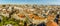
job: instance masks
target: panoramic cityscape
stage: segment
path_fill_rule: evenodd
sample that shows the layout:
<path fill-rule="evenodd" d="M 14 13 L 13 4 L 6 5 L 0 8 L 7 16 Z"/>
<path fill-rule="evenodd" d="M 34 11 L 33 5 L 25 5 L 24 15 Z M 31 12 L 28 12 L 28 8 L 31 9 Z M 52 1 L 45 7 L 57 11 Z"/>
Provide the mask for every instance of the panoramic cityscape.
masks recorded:
<path fill-rule="evenodd" d="M 0 26 L 60 26 L 60 3 L 59 2 L 60 0 L 9 0 L 11 1 L 7 0 L 0 0 Z"/>

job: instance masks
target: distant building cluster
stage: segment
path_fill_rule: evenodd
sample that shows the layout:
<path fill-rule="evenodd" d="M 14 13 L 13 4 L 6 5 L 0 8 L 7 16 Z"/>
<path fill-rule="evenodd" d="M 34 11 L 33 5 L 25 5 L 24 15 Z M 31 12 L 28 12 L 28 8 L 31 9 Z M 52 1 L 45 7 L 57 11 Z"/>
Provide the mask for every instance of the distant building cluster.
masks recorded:
<path fill-rule="evenodd" d="M 14 18 L 17 20 L 24 20 L 24 22 L 26 18 L 24 17 L 30 17 L 28 18 L 30 22 L 31 20 L 31 22 L 36 24 L 37 21 L 38 24 L 42 22 L 46 22 L 49 16 L 51 19 L 48 20 L 52 20 L 51 16 L 52 18 L 53 16 L 53 21 L 55 19 L 58 14 L 60 18 L 60 6 L 58 5 L 27 5 L 29 4 L 23 5 L 13 5 L 7 4 L 9 5 L 0 5 L 0 15 L 2 15 L 9 18 L 13 17 Z M 1 16 L 0 19 L 2 19 Z M 38 17 L 39 17 L 39 18 L 38 19 Z M 41 18 L 40 19 L 40 17 L 41 17 Z M 32 22 L 32 20 L 33 20 L 33 21 Z M 59 22 L 59 24 L 60 24 L 60 23 Z"/>

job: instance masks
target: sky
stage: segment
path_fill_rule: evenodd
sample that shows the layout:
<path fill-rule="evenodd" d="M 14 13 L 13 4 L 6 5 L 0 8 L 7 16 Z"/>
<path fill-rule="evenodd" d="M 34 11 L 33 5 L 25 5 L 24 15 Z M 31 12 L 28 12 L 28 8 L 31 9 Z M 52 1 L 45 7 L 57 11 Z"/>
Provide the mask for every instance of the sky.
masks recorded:
<path fill-rule="evenodd" d="M 49 5 L 47 4 L 52 5 L 60 5 L 60 0 L 0 0 L 0 4 L 38 4 Z"/>

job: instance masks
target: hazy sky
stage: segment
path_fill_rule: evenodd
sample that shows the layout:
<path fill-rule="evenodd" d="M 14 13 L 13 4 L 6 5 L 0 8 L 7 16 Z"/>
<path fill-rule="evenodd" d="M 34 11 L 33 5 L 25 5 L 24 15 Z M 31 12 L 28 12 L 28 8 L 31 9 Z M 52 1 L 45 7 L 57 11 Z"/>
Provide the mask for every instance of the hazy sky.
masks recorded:
<path fill-rule="evenodd" d="M 0 4 L 51 4 L 56 5 L 60 5 L 60 0 L 0 0 Z"/>

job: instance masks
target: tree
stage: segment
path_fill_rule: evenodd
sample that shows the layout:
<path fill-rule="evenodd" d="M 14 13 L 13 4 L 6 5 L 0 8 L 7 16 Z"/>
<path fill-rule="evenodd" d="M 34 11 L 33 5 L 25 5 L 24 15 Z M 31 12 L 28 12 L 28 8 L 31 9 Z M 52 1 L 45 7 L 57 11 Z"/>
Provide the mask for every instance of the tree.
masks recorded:
<path fill-rule="evenodd" d="M 2 7 L 5 7 L 7 5 L 2 5 Z"/>

